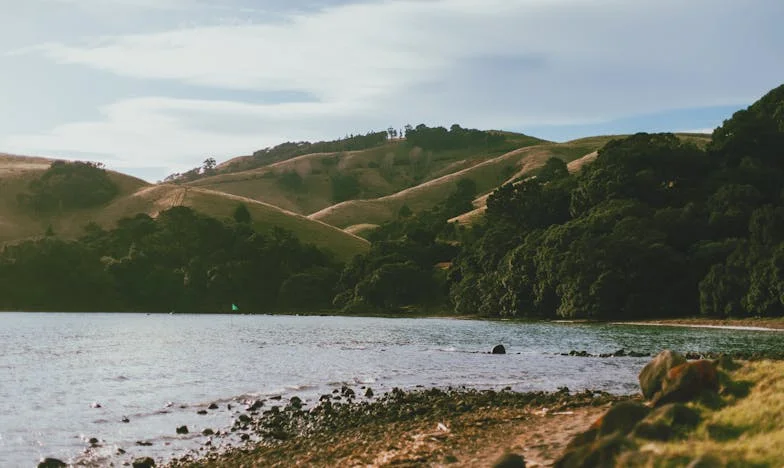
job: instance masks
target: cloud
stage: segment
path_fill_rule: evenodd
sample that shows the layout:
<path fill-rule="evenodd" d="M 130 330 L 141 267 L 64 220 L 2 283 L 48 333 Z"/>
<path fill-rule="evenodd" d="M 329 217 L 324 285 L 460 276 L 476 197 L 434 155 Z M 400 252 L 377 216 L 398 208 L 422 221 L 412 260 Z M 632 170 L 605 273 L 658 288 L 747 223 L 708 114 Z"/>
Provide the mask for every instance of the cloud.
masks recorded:
<path fill-rule="evenodd" d="M 138 158 L 154 155 L 180 164 L 188 155 L 245 151 L 286 139 L 332 137 L 349 132 L 407 123 L 462 124 L 487 128 L 523 128 L 527 125 L 573 125 L 606 121 L 636 114 L 662 112 L 668 109 L 746 104 L 777 84 L 784 72 L 780 52 L 784 37 L 776 20 L 784 15 L 784 3 L 761 0 L 752 8 L 734 0 L 667 0 L 630 2 L 618 0 L 407 0 L 333 6 L 309 12 L 293 13 L 266 23 L 220 25 L 174 29 L 164 32 L 89 39 L 81 43 L 48 43 L 23 52 L 39 54 L 59 64 L 76 64 L 104 73 L 152 81 L 163 80 L 195 86 L 257 92 L 295 92 L 314 97 L 312 102 L 265 106 L 236 102 L 156 98 L 120 100 L 104 109 L 104 121 L 64 124 L 48 133 L 13 137 L 14 144 L 36 144 L 53 148 L 87 146 L 100 153 L 120 151 Z"/>

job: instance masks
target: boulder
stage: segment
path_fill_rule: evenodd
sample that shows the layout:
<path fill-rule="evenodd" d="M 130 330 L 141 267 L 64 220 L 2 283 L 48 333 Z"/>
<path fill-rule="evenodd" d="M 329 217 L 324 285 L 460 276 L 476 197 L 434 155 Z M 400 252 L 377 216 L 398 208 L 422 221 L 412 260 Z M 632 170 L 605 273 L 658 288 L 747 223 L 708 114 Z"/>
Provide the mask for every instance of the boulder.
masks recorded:
<path fill-rule="evenodd" d="M 68 467 L 66 463 L 58 459 L 54 458 L 46 458 L 41 460 L 37 466 L 39 468 L 63 468 Z"/>
<path fill-rule="evenodd" d="M 142 457 L 135 459 L 132 463 L 132 468 L 152 468 L 156 466 L 154 459 L 150 457 Z"/>
<path fill-rule="evenodd" d="M 506 453 L 501 457 L 493 464 L 493 468 L 525 468 L 526 464 L 524 458 L 518 454 L 510 453 Z"/>
<path fill-rule="evenodd" d="M 255 400 L 249 404 L 248 405 L 246 409 L 248 410 L 246 411 L 256 411 L 263 407 L 264 401 L 265 400 Z"/>
<path fill-rule="evenodd" d="M 629 433 L 638 423 L 649 414 L 651 410 L 646 406 L 636 402 L 627 401 L 616 404 L 612 407 L 602 416 L 592 424 L 591 429 L 596 429 L 598 438 L 615 432 L 619 432 L 624 435 Z"/>
<path fill-rule="evenodd" d="M 602 437 L 590 444 L 577 447 L 567 450 L 560 459 L 557 460 L 553 466 L 556 468 L 581 468 L 612 467 L 616 466 L 616 459 L 621 452 L 635 448 L 635 444 L 618 433 Z"/>
<path fill-rule="evenodd" d="M 367 398 L 372 398 L 374 395 L 373 390 L 369 387 L 368 387 L 364 395 Z"/>
<path fill-rule="evenodd" d="M 214 431 L 210 428 L 206 428 L 202 431 L 202 435 L 207 436 L 209 436 L 214 434 Z"/>
<path fill-rule="evenodd" d="M 500 344 L 493 347 L 491 353 L 494 354 L 506 354 L 506 351 L 504 346 Z"/>
<path fill-rule="evenodd" d="M 218 409 L 218 405 L 215 403 L 211 403 L 208 407 L 208 409 L 213 410 Z"/>
<path fill-rule="evenodd" d="M 667 374 L 670 369 L 686 362 L 686 359 L 681 355 L 670 350 L 665 350 L 660 353 L 650 362 L 643 368 L 639 375 L 640 386 L 643 394 L 646 399 L 651 399 L 662 387 L 662 383 Z"/>
<path fill-rule="evenodd" d="M 181 426 L 176 428 L 176 433 L 179 434 L 188 434 L 189 432 L 188 427 L 185 425 Z"/>
<path fill-rule="evenodd" d="M 701 360 L 686 363 L 670 368 L 662 384 L 662 390 L 654 397 L 654 406 L 660 406 L 669 403 L 690 401 L 706 391 L 716 393 L 719 388 L 717 371 L 713 361 Z"/>

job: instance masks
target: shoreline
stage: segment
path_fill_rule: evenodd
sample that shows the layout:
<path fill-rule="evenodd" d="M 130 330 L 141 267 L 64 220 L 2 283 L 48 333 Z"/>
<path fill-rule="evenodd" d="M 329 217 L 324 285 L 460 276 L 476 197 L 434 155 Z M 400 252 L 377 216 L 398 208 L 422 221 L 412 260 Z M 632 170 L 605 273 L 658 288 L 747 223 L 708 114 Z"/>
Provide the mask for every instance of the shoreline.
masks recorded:
<path fill-rule="evenodd" d="M 222 467 L 347 466 L 386 467 L 448 466 L 453 467 L 492 466 L 511 454 L 523 456 L 527 467 L 544 467 L 568 459 L 567 465 L 580 460 L 596 465 L 593 456 L 608 456 L 613 466 L 687 466 L 701 460 L 701 466 L 777 466 L 784 453 L 784 405 L 783 361 L 724 361 L 707 361 L 719 380 L 712 391 L 708 380 L 700 382 L 704 389 L 674 405 L 642 400 L 641 395 L 616 396 L 601 392 L 541 392 L 519 393 L 504 391 L 448 390 L 425 389 L 406 392 L 396 389 L 373 402 L 352 401 L 335 405 L 329 395 L 314 408 L 306 411 L 296 405 L 250 417 L 239 429 L 258 436 L 242 446 L 220 451 L 204 451 L 165 463 L 168 468 Z M 619 403 L 624 409 L 608 416 Z M 666 419 L 676 414 L 682 419 Z"/>
<path fill-rule="evenodd" d="M 372 402 L 353 400 L 342 404 L 334 402 L 327 395 L 317 406 L 307 409 L 289 405 L 279 410 L 266 410 L 257 415 L 251 414 L 233 429 L 251 435 L 246 445 L 220 450 L 208 450 L 170 461 L 164 465 L 170 468 L 241 466 L 371 466 L 489 466 L 507 451 L 524 452 L 528 466 L 546 466 L 559 457 L 570 440 L 614 403 L 638 398 L 630 395 L 618 396 L 602 392 L 587 391 L 571 393 L 566 388 L 556 392 L 481 391 L 468 389 L 442 390 L 432 388 L 405 392 L 395 389 Z"/>
<path fill-rule="evenodd" d="M 735 320 L 731 319 L 722 320 L 716 319 L 696 319 L 674 319 L 654 320 L 632 321 L 619 321 L 607 322 L 612 325 L 652 326 L 669 327 L 703 328 L 714 329 L 749 331 L 757 331 L 784 332 L 784 319 L 739 319 Z"/>

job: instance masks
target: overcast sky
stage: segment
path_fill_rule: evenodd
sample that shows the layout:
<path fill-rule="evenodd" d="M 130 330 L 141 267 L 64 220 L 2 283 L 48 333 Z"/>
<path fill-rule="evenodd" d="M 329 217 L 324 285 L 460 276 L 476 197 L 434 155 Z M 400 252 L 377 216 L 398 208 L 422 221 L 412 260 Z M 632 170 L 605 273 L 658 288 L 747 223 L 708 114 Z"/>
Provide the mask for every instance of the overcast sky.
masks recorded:
<path fill-rule="evenodd" d="M 195 166 L 211 155 L 220 161 L 289 140 L 333 139 L 344 135 L 420 123 L 514 130 L 558 141 L 595 134 L 709 129 L 784 81 L 784 0 L 19 0 L 0 0 L 0 152 L 95 160 L 152 181 Z"/>

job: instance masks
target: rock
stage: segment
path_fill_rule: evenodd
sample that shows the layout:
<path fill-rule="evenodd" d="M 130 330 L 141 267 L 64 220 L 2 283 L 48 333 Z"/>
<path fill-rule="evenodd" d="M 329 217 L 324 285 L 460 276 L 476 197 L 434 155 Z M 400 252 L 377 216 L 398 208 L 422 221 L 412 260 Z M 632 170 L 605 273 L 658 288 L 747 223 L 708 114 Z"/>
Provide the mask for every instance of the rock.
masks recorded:
<path fill-rule="evenodd" d="M 138 441 L 137 440 L 136 445 L 141 446 L 150 446 L 154 445 L 150 442 L 146 441 Z"/>
<path fill-rule="evenodd" d="M 701 360 L 686 363 L 670 368 L 662 384 L 662 390 L 654 397 L 654 406 L 660 406 L 669 403 L 690 401 L 706 391 L 716 393 L 719 389 L 717 372 L 713 362 L 706 360 Z"/>
<path fill-rule="evenodd" d="M 255 400 L 246 407 L 247 411 L 256 411 L 263 407 L 264 401 L 264 400 Z"/>
<path fill-rule="evenodd" d="M 248 416 L 244 414 L 240 414 L 242 415 L 239 415 L 238 420 L 241 423 L 247 423 L 251 421 L 251 418 Z"/>
<path fill-rule="evenodd" d="M 211 403 L 208 407 L 208 409 L 213 410 L 218 409 L 218 405 L 215 403 Z"/>
<path fill-rule="evenodd" d="M 557 460 L 553 466 L 556 468 L 583 468 L 606 467 L 614 467 L 616 458 L 622 452 L 636 447 L 632 442 L 618 433 L 603 437 L 590 444 L 577 447 L 567 451 L 561 458 Z"/>
<path fill-rule="evenodd" d="M 188 434 L 189 432 L 188 427 L 185 425 L 176 428 L 176 433 L 179 434 Z"/>
<path fill-rule="evenodd" d="M 202 435 L 207 436 L 215 434 L 213 430 L 209 428 L 205 428 L 202 432 Z"/>
<path fill-rule="evenodd" d="M 93 437 L 88 440 L 88 442 L 92 445 L 97 445 L 99 443 L 99 439 Z"/>
<path fill-rule="evenodd" d="M 299 397 L 295 396 L 294 396 L 290 398 L 289 403 L 290 406 L 295 409 L 301 409 L 303 405 L 302 401 Z"/>
<path fill-rule="evenodd" d="M 619 349 L 613 353 L 613 356 L 618 357 L 623 357 L 627 355 L 626 351 L 623 349 Z"/>
<path fill-rule="evenodd" d="M 100 403 L 96 402 L 92 402 L 90 406 L 93 408 L 97 409 L 98 408 L 102 408 L 102 405 Z"/>
<path fill-rule="evenodd" d="M 197 414 L 201 415 L 205 415 L 208 414 L 207 410 L 199 410 L 198 409 Z"/>
<path fill-rule="evenodd" d="M 59 459 L 53 458 L 45 458 L 36 466 L 39 468 L 66 468 L 67 464 Z"/>
<path fill-rule="evenodd" d="M 525 468 L 526 466 L 525 460 L 522 456 L 512 453 L 506 453 L 501 457 L 493 464 L 493 468 Z"/>
<path fill-rule="evenodd" d="M 670 350 L 665 350 L 660 353 L 650 362 L 643 368 L 639 375 L 639 381 L 642 392 L 646 399 L 651 399 L 662 387 L 662 383 L 667 374 L 670 369 L 686 362 L 686 359 L 681 355 Z"/>
<path fill-rule="evenodd" d="M 371 398 L 375 395 L 370 387 L 368 387 L 364 395 L 367 398 Z"/>
<path fill-rule="evenodd" d="M 134 460 L 132 464 L 132 468 L 152 468 L 156 466 L 154 459 L 150 457 L 142 457 Z"/>
<path fill-rule="evenodd" d="M 506 354 L 506 351 L 504 346 L 500 344 L 492 348 L 491 354 Z"/>
<path fill-rule="evenodd" d="M 127 416 L 123 416 L 121 420 L 121 422 L 125 423 L 129 423 L 130 421 L 128 417 Z"/>
<path fill-rule="evenodd" d="M 645 357 L 649 356 L 649 353 L 637 352 L 633 351 L 626 354 L 630 357 Z"/>
<path fill-rule="evenodd" d="M 242 435 L 241 433 L 240 439 L 244 441 L 248 440 L 250 437 L 247 433 L 243 433 Z"/>
<path fill-rule="evenodd" d="M 125 450 L 121 448 L 117 448 L 117 452 L 115 452 L 119 455 L 122 455 L 126 453 L 126 451 Z"/>
<path fill-rule="evenodd" d="M 615 432 L 619 432 L 624 435 L 629 433 L 638 423 L 650 413 L 650 409 L 646 406 L 635 402 L 626 401 L 617 404 L 612 407 L 602 416 L 592 424 L 591 429 L 596 429 L 598 438 Z"/>

